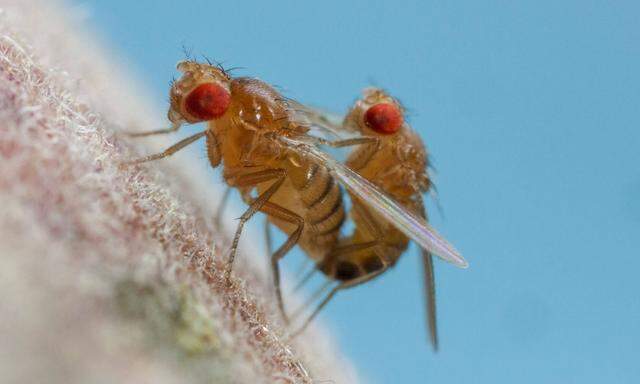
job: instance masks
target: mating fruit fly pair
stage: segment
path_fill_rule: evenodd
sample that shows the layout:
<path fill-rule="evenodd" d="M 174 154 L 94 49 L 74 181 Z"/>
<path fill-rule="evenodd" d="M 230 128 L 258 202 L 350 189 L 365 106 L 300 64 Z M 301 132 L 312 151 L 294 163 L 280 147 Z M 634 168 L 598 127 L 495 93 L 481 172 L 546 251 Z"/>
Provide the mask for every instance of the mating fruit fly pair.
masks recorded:
<path fill-rule="evenodd" d="M 295 334 L 300 333 L 338 291 L 370 281 L 390 268 L 407 248 L 410 240 L 415 240 L 423 250 L 430 336 L 433 347 L 437 347 L 432 254 L 461 267 L 468 265 L 462 256 L 427 223 L 422 196 L 429 188 L 426 151 L 420 139 L 404 122 L 401 104 L 381 90 L 367 89 L 342 122 L 337 123 L 312 109 L 282 96 L 272 87 L 257 79 L 245 77 L 233 78 L 219 65 L 187 61 L 177 64 L 183 76 L 171 85 L 169 117 L 172 128 L 131 134 L 141 136 L 173 132 L 184 124 L 208 122 L 207 129 L 180 141 L 163 152 L 135 160 L 130 163 L 140 163 L 167 157 L 205 136 L 208 157 L 213 168 L 221 165 L 226 183 L 240 192 L 248 208 L 240 218 L 230 250 L 227 272 L 229 276 L 244 224 L 259 211 L 289 237 L 270 257 L 279 309 L 286 319 L 280 287 L 279 261 L 297 244 L 315 262 L 317 269 L 338 283 L 320 303 Z M 350 216 L 354 223 L 354 233 L 349 236 L 341 236 L 340 231 L 346 218 L 341 185 L 347 189 L 352 202 Z M 322 146 L 354 148 L 344 165 L 322 150 Z M 312 133 L 313 127 L 332 133 L 356 133 L 351 138 L 331 140 Z"/>

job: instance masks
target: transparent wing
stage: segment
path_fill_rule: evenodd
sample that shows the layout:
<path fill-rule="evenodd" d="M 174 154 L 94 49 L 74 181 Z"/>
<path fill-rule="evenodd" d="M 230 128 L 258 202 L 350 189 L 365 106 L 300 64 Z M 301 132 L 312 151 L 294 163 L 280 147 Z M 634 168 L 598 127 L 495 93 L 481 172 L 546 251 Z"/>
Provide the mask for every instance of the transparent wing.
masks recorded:
<path fill-rule="evenodd" d="M 344 136 L 347 131 L 342 125 L 343 119 L 344 117 L 340 115 L 321 109 L 307 106 L 303 106 L 304 113 L 306 113 L 307 117 L 314 126 L 321 127 L 335 133 L 336 135 L 340 137 Z"/>
<path fill-rule="evenodd" d="M 310 134 L 316 136 L 328 139 L 341 139 L 345 138 L 345 131 L 341 124 L 342 124 L 342 116 L 337 115 L 321 109 L 311 107 L 288 98 L 287 103 L 289 107 L 294 113 L 294 119 L 301 124 L 307 126 L 311 129 Z"/>
<path fill-rule="evenodd" d="M 465 268 L 469 265 L 459 252 L 422 218 L 415 215 L 391 198 L 379 188 L 349 168 L 334 159 L 319 149 L 315 144 L 312 137 L 307 136 L 300 138 L 279 137 L 282 143 L 303 153 L 327 167 L 335 178 L 354 195 L 365 203 L 380 215 L 430 253 L 461 268 Z"/>

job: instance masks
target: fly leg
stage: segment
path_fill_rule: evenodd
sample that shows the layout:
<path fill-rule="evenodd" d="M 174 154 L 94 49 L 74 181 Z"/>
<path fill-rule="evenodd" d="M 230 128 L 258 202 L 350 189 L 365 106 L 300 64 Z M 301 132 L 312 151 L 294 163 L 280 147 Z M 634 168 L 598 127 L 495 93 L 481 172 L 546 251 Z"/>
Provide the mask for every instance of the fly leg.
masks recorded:
<path fill-rule="evenodd" d="M 289 321 L 285 311 L 281 290 L 280 272 L 278 263 L 298 242 L 304 228 L 304 219 L 300 216 L 289 210 L 279 205 L 267 201 L 260 210 L 267 215 L 296 225 L 296 229 L 291 233 L 283 245 L 274 252 L 270 257 L 278 306 L 285 322 Z"/>
<path fill-rule="evenodd" d="M 384 239 L 384 234 L 378 223 L 371 214 L 371 212 L 367 209 L 356 199 L 354 199 L 352 205 L 353 215 L 357 216 L 362 224 L 362 227 L 372 240 L 361 244 L 359 249 L 357 244 L 350 245 L 353 247 L 357 247 L 352 251 L 354 252 L 362 249 L 363 244 L 367 249 L 367 244 L 372 243 L 370 247 L 375 247 L 374 252 L 383 260 L 387 259 L 383 249 L 378 245 L 383 245 L 381 239 Z M 348 251 L 341 253 L 349 253 Z"/>
<path fill-rule="evenodd" d="M 351 280 L 343 282 L 332 289 L 320 303 L 297 331 L 290 335 L 290 339 L 294 338 L 305 330 L 310 323 L 318 314 L 331 300 L 339 291 L 363 284 L 384 273 L 391 265 L 384 264 L 383 268 L 373 272 Z"/>
<path fill-rule="evenodd" d="M 226 273 L 226 278 L 229 283 L 230 277 L 235 256 L 242 231 L 245 223 L 257 212 L 262 208 L 269 199 L 280 187 L 283 183 L 287 174 L 285 169 L 268 169 L 264 170 L 232 177 L 228 179 L 229 184 L 240 189 L 249 187 L 253 187 L 261 183 L 276 179 L 275 181 L 269 188 L 260 195 L 250 204 L 248 209 L 242 215 L 235 234 L 231 248 Z"/>
<path fill-rule="evenodd" d="M 214 225 L 217 230 L 222 230 L 222 222 L 221 222 L 223 214 L 229 199 L 231 192 L 231 187 L 227 186 L 224 192 L 220 202 L 216 210 L 214 218 Z"/>
<path fill-rule="evenodd" d="M 301 328 L 292 336 L 295 336 L 302 332 L 339 290 L 348 288 L 352 286 L 364 283 L 379 275 L 391 266 L 392 262 L 388 260 L 380 246 L 383 244 L 384 234 L 377 223 L 368 210 L 361 206 L 358 201 L 354 201 L 352 208 L 359 220 L 362 224 L 362 228 L 370 235 L 371 241 L 362 242 L 335 247 L 324 259 L 318 267 L 322 269 L 325 267 L 336 263 L 336 260 L 342 256 L 373 248 L 375 253 L 381 260 L 382 268 L 368 273 L 358 278 L 340 283 L 338 286 L 334 287 L 316 308 L 303 324 Z M 311 302 L 309 301 L 295 313 L 298 314 Z"/>
<path fill-rule="evenodd" d="M 150 155 L 130 161 L 124 163 L 125 165 L 129 165 L 138 164 L 150 161 L 161 159 L 172 155 L 180 150 L 196 141 L 205 135 L 207 131 L 204 131 L 188 137 L 182 140 L 168 148 L 163 152 Z"/>
<path fill-rule="evenodd" d="M 317 138 L 316 141 L 321 144 L 336 148 L 348 147 L 349 146 L 363 145 L 362 152 L 358 152 L 359 154 L 357 159 L 357 163 L 352 164 L 352 169 L 356 170 L 361 168 L 368 163 L 375 153 L 377 153 L 380 146 L 380 140 L 378 137 L 368 136 L 339 140 L 332 141 L 320 138 Z"/>
<path fill-rule="evenodd" d="M 336 247 L 326 255 L 318 267 L 322 268 L 327 265 L 333 264 L 338 257 L 344 255 L 360 251 L 371 248 L 374 248 L 374 252 L 384 261 L 386 258 L 382 249 L 378 246 L 384 244 L 380 239 L 384 239 L 384 235 L 378 224 L 367 209 L 364 208 L 358 200 L 354 200 L 352 204 L 353 215 L 362 223 L 361 227 L 369 235 L 370 241 L 344 245 Z"/>
<path fill-rule="evenodd" d="M 304 310 L 304 309 L 308 307 L 317 299 L 329 288 L 332 283 L 332 280 L 328 280 L 322 284 L 302 305 L 293 312 L 290 318 L 295 320 Z"/>
<path fill-rule="evenodd" d="M 335 140 L 328 140 L 320 138 L 314 138 L 318 143 L 336 148 L 340 148 L 350 146 L 368 144 L 378 144 L 380 140 L 378 138 L 370 136 L 365 136 L 361 137 L 347 139 Z"/>
<path fill-rule="evenodd" d="M 182 125 L 181 124 L 172 124 L 171 128 L 166 128 L 148 131 L 137 132 L 125 131 L 123 133 L 128 136 L 131 137 L 142 137 L 154 135 L 165 134 L 176 132 L 180 127 Z"/>
<path fill-rule="evenodd" d="M 327 265 L 333 264 L 338 257 L 342 255 L 348 254 L 375 247 L 380 244 L 378 241 L 371 241 L 362 243 L 350 244 L 334 248 L 329 255 L 312 270 L 308 272 L 300 282 L 296 285 L 295 290 L 296 290 L 303 286 L 313 275 L 317 271 L 324 268 Z M 322 293 L 328 289 L 331 281 L 329 280 L 318 289 L 298 308 L 293 312 L 292 319 L 296 318 L 319 297 L 320 297 Z"/>
<path fill-rule="evenodd" d="M 265 236 L 265 241 L 266 245 L 267 255 L 269 258 L 273 254 L 272 247 L 272 240 L 270 224 L 268 218 L 267 219 L 266 217 L 264 226 Z"/>

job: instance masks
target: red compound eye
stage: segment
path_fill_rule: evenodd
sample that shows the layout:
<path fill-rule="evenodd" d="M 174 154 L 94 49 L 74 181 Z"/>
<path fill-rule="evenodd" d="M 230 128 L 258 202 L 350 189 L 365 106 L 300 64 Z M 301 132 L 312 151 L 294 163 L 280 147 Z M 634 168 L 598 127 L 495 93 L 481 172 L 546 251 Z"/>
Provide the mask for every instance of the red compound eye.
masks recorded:
<path fill-rule="evenodd" d="M 186 110 L 189 114 L 198 119 L 204 121 L 220 117 L 225 113 L 230 103 L 230 93 L 222 86 L 212 83 L 204 83 L 192 90 L 186 98 L 185 103 Z"/>
<path fill-rule="evenodd" d="M 364 120 L 366 125 L 375 131 L 382 134 L 392 134 L 399 130 L 403 122 L 403 118 L 400 110 L 395 104 L 387 103 L 379 103 L 369 108 L 364 115 Z"/>

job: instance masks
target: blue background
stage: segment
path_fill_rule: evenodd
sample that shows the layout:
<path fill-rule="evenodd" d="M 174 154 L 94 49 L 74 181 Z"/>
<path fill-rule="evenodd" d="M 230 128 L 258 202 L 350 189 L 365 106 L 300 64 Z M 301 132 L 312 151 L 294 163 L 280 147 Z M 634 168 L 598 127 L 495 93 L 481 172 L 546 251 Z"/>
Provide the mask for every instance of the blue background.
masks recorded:
<path fill-rule="evenodd" d="M 334 329 L 338 340 L 365 379 L 375 383 L 640 383 L 640 255 L 638 243 L 640 239 L 640 4 L 636 1 L 417 1 L 413 2 L 331 1 L 306 2 L 260 1 L 150 1 L 75 1 L 93 11 L 90 19 L 154 92 L 160 108 L 166 108 L 167 88 L 183 44 L 231 66 L 247 67 L 238 74 L 255 76 L 284 87 L 288 96 L 342 112 L 366 85 L 373 83 L 391 90 L 411 110 L 410 121 L 426 141 L 438 170 L 436 181 L 446 218 L 432 210 L 432 222 L 466 255 L 472 266 L 464 271 L 438 262 L 437 271 L 441 351 L 434 355 L 426 342 L 419 258 L 415 246 L 384 278 L 346 293 L 333 302 L 323 316 Z"/>

